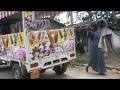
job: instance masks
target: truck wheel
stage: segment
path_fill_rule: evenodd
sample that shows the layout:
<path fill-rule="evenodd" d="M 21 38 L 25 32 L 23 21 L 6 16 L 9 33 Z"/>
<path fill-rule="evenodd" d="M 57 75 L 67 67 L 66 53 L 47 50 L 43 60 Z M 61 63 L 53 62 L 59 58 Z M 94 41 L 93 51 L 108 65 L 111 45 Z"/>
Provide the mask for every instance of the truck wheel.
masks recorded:
<path fill-rule="evenodd" d="M 53 69 L 56 73 L 57 75 L 61 75 L 65 73 L 67 69 L 67 63 L 62 64 L 62 67 L 60 67 L 60 65 L 54 67 Z"/>
<path fill-rule="evenodd" d="M 21 69 L 18 64 L 14 64 L 12 68 L 12 74 L 14 79 L 24 79 L 24 76 L 22 74 Z"/>

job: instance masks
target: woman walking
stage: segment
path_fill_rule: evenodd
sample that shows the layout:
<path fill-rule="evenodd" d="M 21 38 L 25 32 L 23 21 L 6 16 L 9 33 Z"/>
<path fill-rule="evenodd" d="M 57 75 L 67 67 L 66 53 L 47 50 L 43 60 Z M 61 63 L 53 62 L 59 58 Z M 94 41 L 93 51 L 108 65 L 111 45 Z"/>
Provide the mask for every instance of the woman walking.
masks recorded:
<path fill-rule="evenodd" d="M 104 55 L 104 50 L 103 49 L 99 47 L 99 44 L 101 40 L 100 41 L 101 36 L 101 32 L 97 30 L 97 25 L 94 23 L 93 22 L 90 26 L 90 28 L 92 31 L 90 35 L 90 49 L 89 47 L 90 51 L 89 49 L 90 53 L 88 54 L 90 54 L 88 66 L 86 68 L 86 72 L 88 72 L 88 68 L 90 67 L 95 71 L 99 73 L 101 75 L 105 74 L 106 72 L 106 67 Z"/>

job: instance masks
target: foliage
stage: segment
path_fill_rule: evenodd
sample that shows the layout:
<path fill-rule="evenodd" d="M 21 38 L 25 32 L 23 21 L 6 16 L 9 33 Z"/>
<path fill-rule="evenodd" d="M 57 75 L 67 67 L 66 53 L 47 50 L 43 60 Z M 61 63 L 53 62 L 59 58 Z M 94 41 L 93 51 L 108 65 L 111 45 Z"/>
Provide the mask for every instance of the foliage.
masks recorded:
<path fill-rule="evenodd" d="M 76 17 L 77 19 L 75 20 L 82 20 L 83 22 L 86 21 L 92 21 L 96 19 L 97 18 L 102 17 L 106 17 L 107 18 L 107 22 L 111 22 L 111 24 L 109 24 L 117 28 L 120 28 L 120 19 L 115 16 L 119 14 L 120 14 L 120 11 L 64 11 L 68 13 L 66 14 L 67 22 L 70 24 L 72 22 L 70 16 L 72 15 L 71 12 L 74 13 L 76 13 Z M 55 17 L 53 17 L 54 20 L 60 22 L 61 20 Z M 86 14 L 88 15 L 85 15 Z"/>
<path fill-rule="evenodd" d="M 77 57 L 77 58 L 76 62 L 80 64 L 87 64 L 88 62 L 88 53 L 83 55 L 78 54 Z"/>
<path fill-rule="evenodd" d="M 106 18 L 107 22 L 111 22 L 112 25 L 117 28 L 120 28 L 120 19 L 115 16 L 119 14 L 120 14 L 120 11 L 86 11 L 87 14 L 88 12 L 88 16 L 84 17 L 82 17 L 83 22 L 84 21 L 89 20 L 87 21 L 92 21 L 97 18 L 99 17 L 103 17 L 107 18 L 107 20 Z M 78 13 L 79 13 L 79 12 L 78 11 Z M 85 13 L 85 12 L 84 11 L 84 13 Z"/>

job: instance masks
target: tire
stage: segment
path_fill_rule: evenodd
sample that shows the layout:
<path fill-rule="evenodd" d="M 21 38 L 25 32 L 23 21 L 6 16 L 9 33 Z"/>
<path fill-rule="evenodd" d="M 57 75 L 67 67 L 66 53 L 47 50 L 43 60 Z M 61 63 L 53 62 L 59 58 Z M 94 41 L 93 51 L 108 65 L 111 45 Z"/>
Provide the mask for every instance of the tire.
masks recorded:
<path fill-rule="evenodd" d="M 12 74 L 14 79 L 25 79 L 25 77 L 26 76 L 22 75 L 21 69 L 18 64 L 14 64 L 12 68 Z"/>
<path fill-rule="evenodd" d="M 67 63 L 62 64 L 62 67 L 60 67 L 60 65 L 54 67 L 53 69 L 56 73 L 57 75 L 61 75 L 65 73 L 67 70 Z"/>

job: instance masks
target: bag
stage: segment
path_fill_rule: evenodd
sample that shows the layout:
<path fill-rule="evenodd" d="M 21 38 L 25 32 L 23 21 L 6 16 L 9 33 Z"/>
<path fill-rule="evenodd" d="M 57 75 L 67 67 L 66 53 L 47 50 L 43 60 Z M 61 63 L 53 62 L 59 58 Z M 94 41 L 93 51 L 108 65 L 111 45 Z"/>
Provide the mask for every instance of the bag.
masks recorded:
<path fill-rule="evenodd" d="M 102 51 L 103 53 L 104 51 L 104 56 L 107 57 L 107 54 L 108 50 L 105 37 L 100 37 L 99 44 L 98 45 L 98 49 L 99 47 Z"/>

